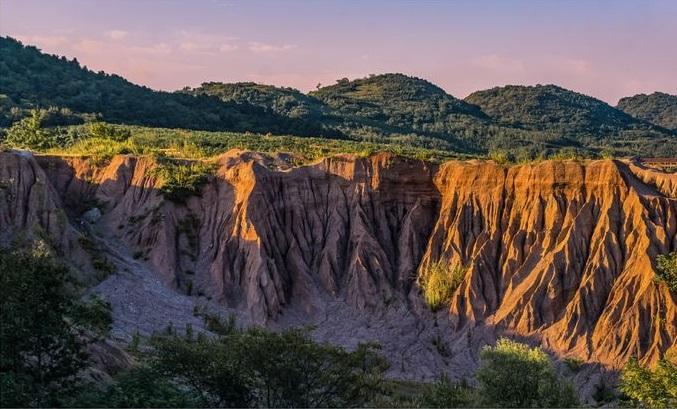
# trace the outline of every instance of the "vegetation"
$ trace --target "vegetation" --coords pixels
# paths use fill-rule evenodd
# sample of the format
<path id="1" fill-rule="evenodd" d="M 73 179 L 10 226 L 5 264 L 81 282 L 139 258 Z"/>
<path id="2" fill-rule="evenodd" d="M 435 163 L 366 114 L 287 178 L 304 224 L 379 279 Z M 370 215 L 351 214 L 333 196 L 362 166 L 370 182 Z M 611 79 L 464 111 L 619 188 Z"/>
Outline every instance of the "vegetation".
<path id="1" fill-rule="evenodd" d="M 214 82 L 172 93 L 155 91 L 132 84 L 118 76 L 92 72 L 74 60 L 44 54 L 11 38 L 0 38 L 0 128 L 9 127 L 30 114 L 31 110 L 42 108 L 44 127 L 62 127 L 85 122 L 99 122 L 197 130 L 247 132 L 350 139 L 350 143 L 359 142 L 484 156 L 490 152 L 505 150 L 517 161 L 549 157 L 567 148 L 586 156 L 600 156 L 604 151 L 614 155 L 668 156 L 677 154 L 677 137 L 673 131 L 633 117 L 598 100 L 554 86 L 518 87 L 511 86 L 478 92 L 461 101 L 425 80 L 398 74 L 376 75 L 354 80 L 341 79 L 334 85 L 319 88 L 307 95 L 293 89 L 250 83 L 224 84 Z M 101 133 L 92 128 L 89 137 L 116 141 L 108 150 L 135 151 L 139 147 L 124 140 L 126 136 Z M 73 144 L 72 135 L 57 133 L 64 141 L 31 147 L 42 149 Z M 666 112 L 657 115 L 669 117 L 674 104 L 669 97 L 655 107 Z"/>
<path id="2" fill-rule="evenodd" d="M 617 108 L 636 118 L 644 120 L 656 125 L 673 131 L 677 131 L 677 96 L 659 92 L 648 95 L 642 94 L 620 99 L 618 103 Z"/>
<path id="3" fill-rule="evenodd" d="M 7 125 L 24 115 L 26 110 L 42 107 L 49 107 L 69 115 L 66 122 L 81 122 L 86 119 L 99 118 L 107 122 L 193 129 L 271 132 L 276 133 L 292 133 L 298 135 L 324 135 L 322 128 L 316 129 L 303 121 L 278 115 L 269 110 L 246 103 L 225 102 L 213 97 L 156 91 L 130 83 L 121 77 L 100 72 L 96 73 L 80 65 L 77 59 L 68 60 L 64 57 L 53 56 L 41 53 L 36 47 L 23 45 L 17 40 L 7 37 L 0 37 L 0 76 L 3 80 L 0 84 L 0 126 Z"/>
<path id="4" fill-rule="evenodd" d="M 38 245 L 30 250 L 3 249 L 0 253 L 0 407 L 31 406 L 56 406 L 77 388 L 77 374 L 86 364 L 85 343 L 87 338 L 82 331 L 92 331 L 104 335 L 110 325 L 110 308 L 100 300 L 91 300 L 85 304 L 79 301 L 72 276 L 67 268 L 53 259 L 45 246 Z"/>
<path id="5" fill-rule="evenodd" d="M 626 365 L 622 372 L 620 390 L 632 399 L 635 405 L 639 404 L 643 407 L 656 408 L 672 408 L 677 407 L 677 365 L 667 359 L 660 360 L 655 369 L 652 370 L 639 364 L 636 358 L 632 358 Z"/>
<path id="6" fill-rule="evenodd" d="M 461 266 L 453 265 L 446 259 L 441 259 L 437 261 L 429 263 L 425 271 L 421 273 L 422 281 L 422 286 L 424 298 L 431 310 L 436 311 L 448 304 L 453 294 L 461 284 L 465 275 L 466 269 Z"/>
<path id="7" fill-rule="evenodd" d="M 159 187 L 165 197 L 173 202 L 184 203 L 191 196 L 199 194 L 201 188 L 207 181 L 209 175 L 212 171 L 213 166 L 200 161 L 186 162 L 179 162 L 165 159 L 160 161 L 159 167 L 154 168 L 154 172 L 160 183 Z"/>
<path id="8" fill-rule="evenodd" d="M 479 395 L 483 397 L 488 405 L 502 407 L 569 407 L 576 406 L 578 402 L 573 387 L 557 376 L 552 363 L 547 354 L 539 347 L 531 348 L 527 345 L 503 338 L 498 340 L 495 347 L 485 346 L 480 354 L 481 363 L 476 375 L 479 385 Z"/>
<path id="9" fill-rule="evenodd" d="M 456 408 L 473 407 L 478 406 L 479 400 L 475 390 L 464 383 L 455 383 L 450 380 L 446 373 L 433 383 L 426 385 L 420 399 L 420 407 L 429 408 Z"/>
<path id="10" fill-rule="evenodd" d="M 656 279 L 661 282 L 665 283 L 668 288 L 673 292 L 677 292 L 677 252 L 673 252 L 665 255 L 659 255 L 656 259 Z"/>
<path id="11" fill-rule="evenodd" d="M 504 86 L 476 92 L 465 98 L 466 102 L 476 105 L 485 113 L 491 117 L 498 126 L 525 131 L 534 138 L 526 141 L 546 149 L 553 146 L 574 148 L 582 153 L 609 151 L 619 155 L 671 156 L 677 154 L 677 144 L 674 134 L 633 117 L 599 100 L 553 85 L 538 85 L 536 86 Z"/>
<path id="12" fill-rule="evenodd" d="M 102 392 L 86 391 L 69 404 L 73 406 L 102 407 L 351 407 L 365 405 L 382 389 L 383 373 L 387 367 L 386 361 L 378 355 L 373 345 L 362 344 L 352 353 L 339 347 L 313 342 L 306 331 L 296 330 L 274 333 L 254 328 L 244 331 L 232 326 L 229 331 L 216 337 L 194 336 L 191 329 L 182 337 L 173 332 L 152 338 L 153 349 L 141 357 L 141 364 L 118 377 L 115 383 Z"/>

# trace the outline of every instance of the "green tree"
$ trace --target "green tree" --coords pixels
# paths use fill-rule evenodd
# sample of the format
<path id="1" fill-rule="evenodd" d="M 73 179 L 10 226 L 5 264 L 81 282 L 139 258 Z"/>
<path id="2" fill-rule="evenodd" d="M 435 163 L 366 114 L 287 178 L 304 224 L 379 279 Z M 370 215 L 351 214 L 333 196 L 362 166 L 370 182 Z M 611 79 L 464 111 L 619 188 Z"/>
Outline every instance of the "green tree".
<path id="1" fill-rule="evenodd" d="M 553 366 L 547 354 L 539 347 L 531 348 L 527 345 L 503 338 L 499 339 L 495 347 L 485 346 L 480 354 L 481 364 L 477 372 L 477 378 L 479 382 L 479 392 L 489 405 L 501 407 L 569 407 L 576 406 L 578 402 L 573 387 L 557 377 Z"/>
<path id="2" fill-rule="evenodd" d="M 50 148 L 55 145 L 54 137 L 46 130 L 42 128 L 42 123 L 44 116 L 44 112 L 39 110 L 32 110 L 31 115 L 15 123 L 8 129 L 5 141 L 8 145 L 19 148 L 42 150 Z"/>
<path id="3" fill-rule="evenodd" d="M 677 365 L 669 360 L 665 359 L 660 360 L 653 371 L 641 365 L 636 358 L 632 358 L 626 365 L 622 372 L 620 389 L 637 404 L 640 404 L 645 407 L 656 408 L 672 408 L 677 407 Z"/>
<path id="4" fill-rule="evenodd" d="M 328 344 L 317 343 L 311 340 L 307 331 L 297 329 L 278 333 L 273 333 L 261 330 L 251 330 L 246 333 L 244 339 L 245 351 L 250 367 L 254 368 L 259 379 L 260 394 L 263 406 L 270 407 L 344 407 L 363 406 L 382 390 L 383 373 L 388 367 L 387 361 L 375 352 L 377 346 L 373 344 L 360 344 L 354 352 L 349 352 L 340 347 Z"/>
<path id="5" fill-rule="evenodd" d="M 76 326 L 69 317 L 75 304 L 73 295 L 68 291 L 66 283 L 69 276 L 67 268 L 57 263 L 42 252 L 30 252 L 4 249 L 0 252 L 0 378 L 1 384 L 0 402 L 1 406 L 30 406 L 57 405 L 59 397 L 69 393 L 76 384 L 75 374 L 85 365 L 86 359 L 82 344 L 78 339 Z"/>
<path id="6" fill-rule="evenodd" d="M 198 396 L 199 403 L 204 406 L 211 407 L 251 407 L 255 401 L 255 381 L 253 369 L 246 362 L 242 350 L 241 335 L 235 333 L 214 339 L 199 337 L 195 340 L 177 336 L 161 337 L 154 340 L 155 352 L 150 364 L 160 373 L 167 377 L 176 379 L 183 384 L 193 393 Z"/>

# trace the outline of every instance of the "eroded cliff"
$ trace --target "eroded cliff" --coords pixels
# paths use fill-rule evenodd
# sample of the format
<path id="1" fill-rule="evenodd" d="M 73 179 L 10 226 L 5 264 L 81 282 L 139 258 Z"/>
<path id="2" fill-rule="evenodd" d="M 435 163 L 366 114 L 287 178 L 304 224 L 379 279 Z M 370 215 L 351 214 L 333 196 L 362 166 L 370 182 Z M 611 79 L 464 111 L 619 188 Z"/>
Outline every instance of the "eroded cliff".
<path id="1" fill-rule="evenodd" d="M 651 363 L 675 346 L 677 338 L 677 295 L 654 279 L 655 256 L 677 250 L 677 176 L 614 161 L 551 161 L 508 167 L 488 162 L 449 162 L 440 166 L 380 153 L 368 158 L 332 157 L 310 166 L 281 170 L 262 155 L 233 151 L 218 158 L 216 170 L 199 192 L 181 204 L 166 200 L 151 157 L 119 156 L 102 166 L 83 158 L 0 153 L 0 227 L 5 237 L 36 228 L 50 236 L 57 251 L 84 269 L 92 269 L 82 245 L 81 213 L 94 206 L 103 209 L 103 218 L 95 223 L 102 236 L 121 243 L 169 287 L 192 297 L 210 299 L 247 315 L 254 322 L 276 325 L 316 323 L 325 339 L 398 338 L 385 348 L 392 355 L 401 354 L 401 372 L 417 364 L 404 356 L 443 361 L 421 376 L 450 368 L 462 372 L 482 344 L 504 333 L 541 343 L 556 355 L 572 355 L 616 369 L 634 354 Z M 442 259 L 466 269 L 462 283 L 451 298 L 448 309 L 432 314 L 422 300 L 418 277 L 429 263 Z M 410 348 L 420 338 L 433 339 L 434 346 Z"/>

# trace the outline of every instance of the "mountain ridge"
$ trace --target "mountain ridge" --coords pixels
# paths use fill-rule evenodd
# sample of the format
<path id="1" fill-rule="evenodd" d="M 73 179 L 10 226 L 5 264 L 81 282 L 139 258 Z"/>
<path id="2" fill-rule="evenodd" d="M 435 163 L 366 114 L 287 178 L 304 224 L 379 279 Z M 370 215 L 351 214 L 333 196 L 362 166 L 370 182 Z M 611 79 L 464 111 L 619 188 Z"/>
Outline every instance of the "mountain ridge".
<path id="1" fill-rule="evenodd" d="M 83 116 L 97 116 L 105 121 L 177 128 L 244 131 L 351 139 L 391 143 L 480 155 L 507 150 L 518 159 L 529 159 L 556 154 L 564 148 L 591 157 L 607 152 L 617 155 L 677 156 L 677 133 L 643 118 L 636 118 L 599 100 L 554 85 L 498 87 L 473 93 L 463 100 L 448 94 L 441 88 L 423 79 L 396 73 L 376 75 L 354 80 L 342 79 L 336 83 L 305 94 L 297 90 L 252 83 L 225 84 L 213 82 L 171 93 L 154 91 L 130 83 L 119 76 L 92 72 L 80 67 L 78 62 L 43 54 L 39 50 L 9 38 L 0 38 L 0 73 L 4 75 L 0 87 L 0 126 L 7 126 L 31 108 L 55 106 L 81 122 Z M 665 117 L 669 119 L 673 101 L 668 99 Z"/>

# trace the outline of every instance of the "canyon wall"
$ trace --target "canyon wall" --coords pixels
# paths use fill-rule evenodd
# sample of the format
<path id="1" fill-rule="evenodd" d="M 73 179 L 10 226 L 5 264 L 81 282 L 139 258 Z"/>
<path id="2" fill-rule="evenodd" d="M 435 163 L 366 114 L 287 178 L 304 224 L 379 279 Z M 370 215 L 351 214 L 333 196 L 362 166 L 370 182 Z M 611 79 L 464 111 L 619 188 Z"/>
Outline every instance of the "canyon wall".
<path id="1" fill-rule="evenodd" d="M 538 342 L 557 355 L 572 355 L 616 369 L 634 355 L 653 363 L 677 343 L 677 295 L 655 279 L 655 256 L 677 250 L 677 176 L 613 160 L 587 161 L 549 161 L 507 167 L 484 161 L 452 162 L 436 165 L 381 153 L 364 159 L 339 155 L 308 166 L 280 169 L 277 162 L 252 152 L 231 151 L 217 159 L 215 170 L 199 193 L 178 204 L 165 198 L 151 157 L 118 156 L 104 165 L 79 157 L 33 156 L 11 152 L 0 153 L 0 229 L 6 237 L 36 227 L 50 237 L 57 251 L 82 269 L 90 268 L 81 245 L 81 213 L 94 206 L 104 211 L 96 225 L 102 235 L 123 242 L 132 257 L 148 266 L 166 285 L 190 296 L 206 298 L 249 315 L 254 322 L 270 325 L 295 317 L 309 320 L 326 313 L 328 304 L 339 302 L 361 315 L 385 316 L 383 311 L 398 308 L 443 333 L 452 350 L 478 348 L 479 333 L 506 334 Z M 463 281 L 444 310 L 433 314 L 423 302 L 419 283 L 426 266 L 442 258 L 465 269 Z"/>

